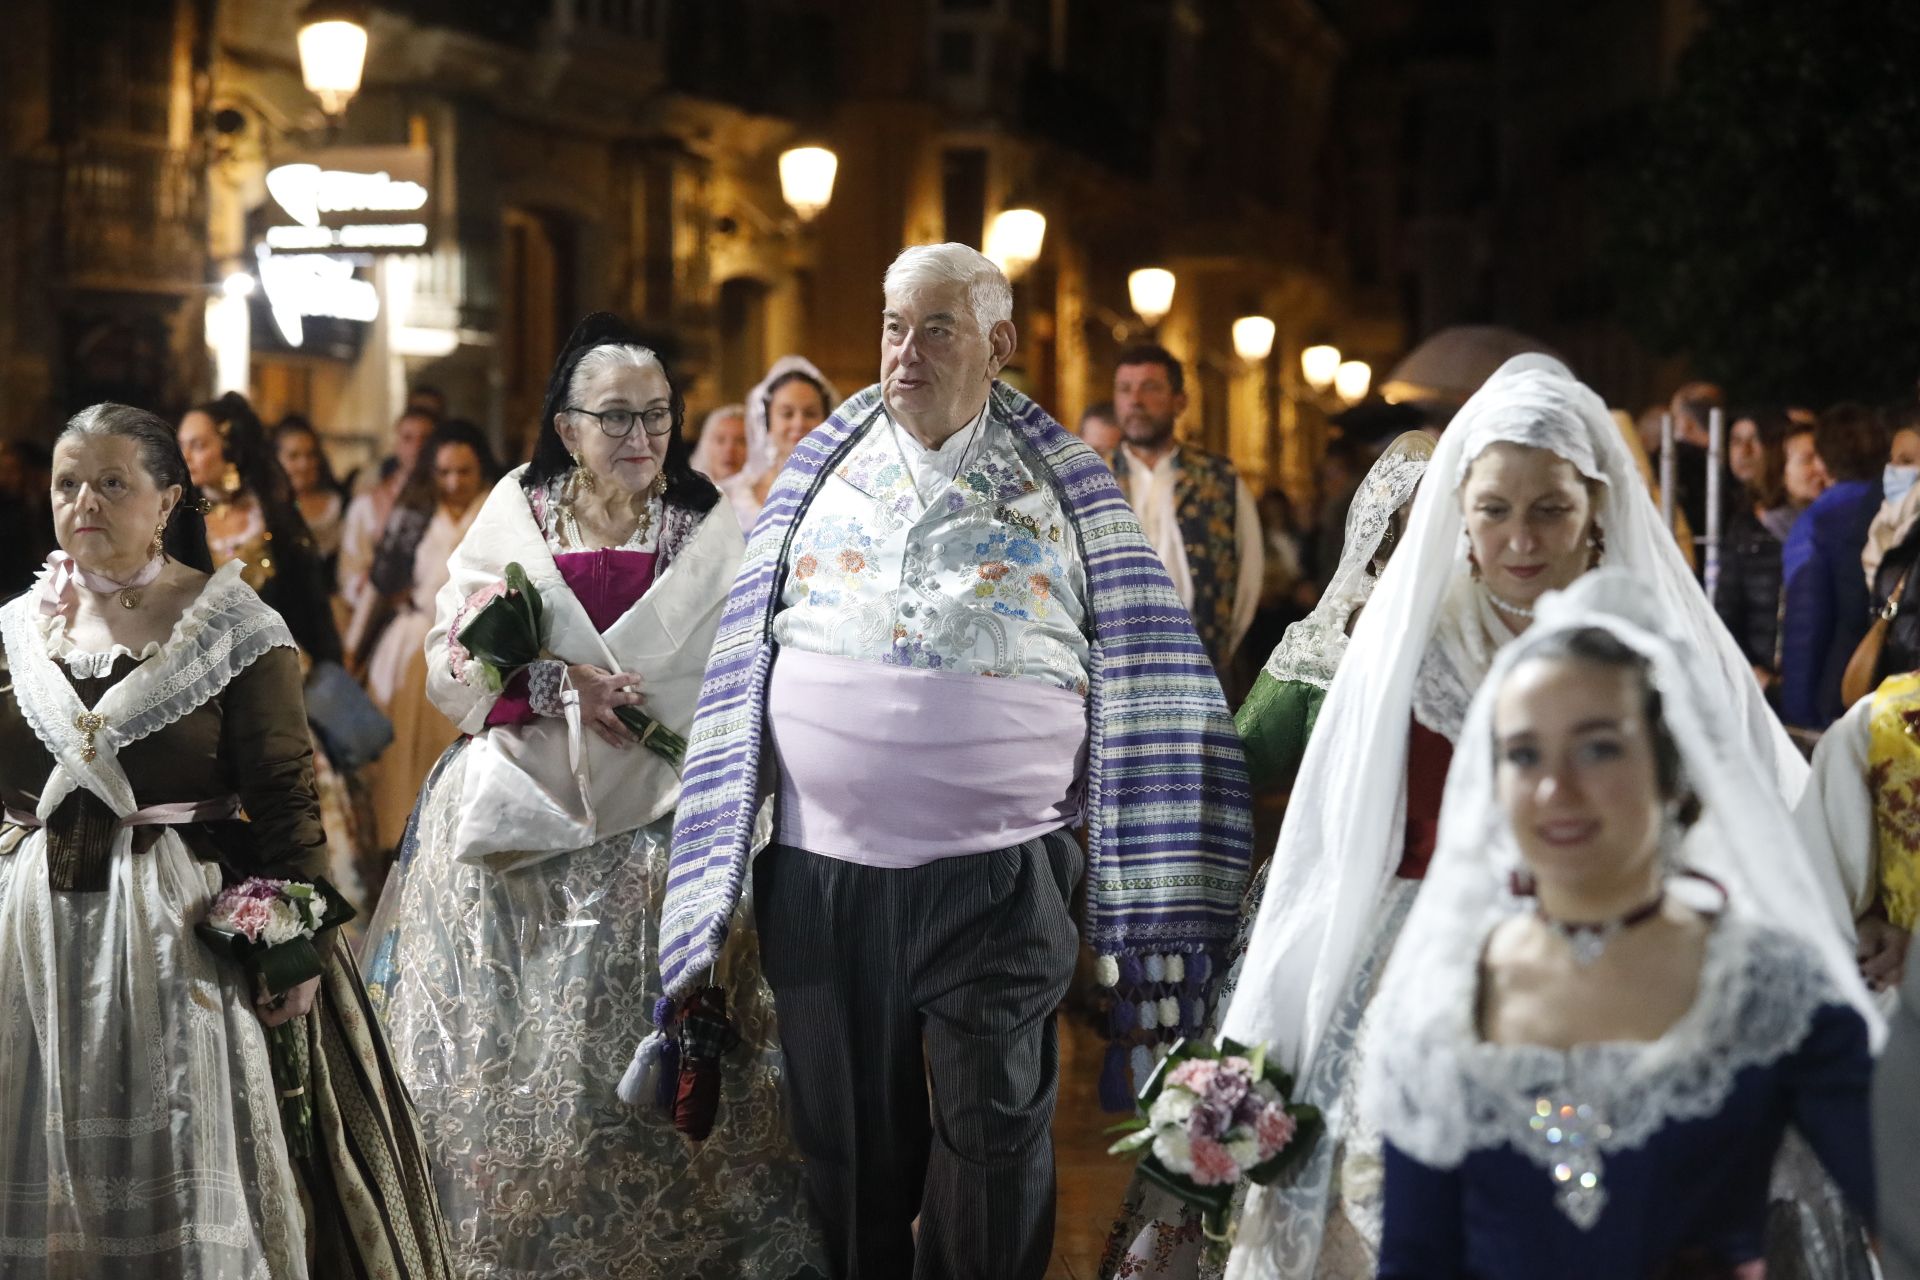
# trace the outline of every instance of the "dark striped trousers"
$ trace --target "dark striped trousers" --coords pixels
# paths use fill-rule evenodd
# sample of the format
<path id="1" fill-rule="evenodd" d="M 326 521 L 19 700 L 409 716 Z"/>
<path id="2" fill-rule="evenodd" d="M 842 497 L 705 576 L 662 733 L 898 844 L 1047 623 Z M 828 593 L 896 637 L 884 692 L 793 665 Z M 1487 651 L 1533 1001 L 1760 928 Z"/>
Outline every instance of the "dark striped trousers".
<path id="1" fill-rule="evenodd" d="M 944 859 L 911 870 L 873 868 L 775 844 L 755 860 L 755 913 L 765 973 L 774 993 L 789 1073 L 795 1138 L 806 1159 L 806 1181 L 836 1274 L 844 1280 L 1042 1280 L 1054 1231 L 1055 1182 L 1050 1128 L 1059 1080 L 1055 1012 L 1073 972 L 1078 940 L 1068 905 L 1084 859 L 1071 832 L 1061 831 L 995 852 Z"/>

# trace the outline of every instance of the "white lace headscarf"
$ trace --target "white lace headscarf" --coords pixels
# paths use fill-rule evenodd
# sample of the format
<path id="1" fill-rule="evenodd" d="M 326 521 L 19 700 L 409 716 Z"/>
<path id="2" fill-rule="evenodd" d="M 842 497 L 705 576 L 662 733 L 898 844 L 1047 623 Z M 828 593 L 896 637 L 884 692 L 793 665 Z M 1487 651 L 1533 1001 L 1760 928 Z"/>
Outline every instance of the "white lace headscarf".
<path id="1" fill-rule="evenodd" d="M 823 390 L 825 411 L 828 415 L 840 404 L 840 396 L 833 386 L 812 362 L 795 353 L 777 359 L 761 381 L 748 394 L 746 401 L 746 430 L 748 458 L 739 476 L 744 483 L 754 484 L 776 464 L 775 446 L 770 437 L 769 416 L 771 389 L 779 380 L 793 373 L 804 374 Z"/>
<path id="2" fill-rule="evenodd" d="M 1381 981 L 1362 1058 L 1362 1110 L 1402 1149 L 1435 1167 L 1454 1167 L 1472 1146 L 1475 1131 L 1498 1126 L 1499 1117 L 1480 1117 L 1463 1092 L 1463 1016 L 1475 1006 L 1483 944 L 1492 926 L 1521 908 L 1509 889 L 1509 874 L 1523 865 L 1496 788 L 1493 713 L 1499 689 L 1511 672 L 1552 637 L 1587 628 L 1605 630 L 1647 661 L 1652 685 L 1661 697 L 1663 721 L 1679 753 L 1683 782 L 1701 801 L 1701 818 L 1685 835 L 1669 832 L 1672 866 L 1704 873 L 1725 889 L 1728 916 L 1759 922 L 1798 937 L 1820 956 L 1833 989 L 1861 1012 L 1877 1045 L 1886 1027 L 1859 977 L 1849 939 L 1807 906 L 1821 891 L 1770 770 L 1759 767 L 1736 728 L 1737 711 L 1714 664 L 1700 661 L 1698 640 L 1661 607 L 1638 573 L 1606 568 L 1543 600 L 1531 628 L 1501 651 L 1471 706 L 1447 782 L 1435 856 Z"/>
<path id="3" fill-rule="evenodd" d="M 712 475 L 711 447 L 714 437 L 714 428 L 720 422 L 730 417 L 738 416 L 745 420 L 746 410 L 743 404 L 727 404 L 709 411 L 703 420 L 699 436 L 690 459 L 690 465 L 693 470 L 719 484 L 732 477 L 728 476 L 716 477 Z"/>
<path id="4" fill-rule="evenodd" d="M 1425 432 L 1415 431 L 1400 435 L 1371 467 L 1353 496 L 1345 524 L 1345 536 L 1339 565 L 1310 615 L 1289 627 L 1265 664 L 1265 672 L 1280 680 L 1310 683 L 1324 689 L 1330 686 L 1348 644 L 1348 626 L 1354 610 L 1366 602 L 1378 581 L 1370 566 L 1396 513 L 1412 499 L 1436 447 L 1436 440 Z"/>
<path id="5" fill-rule="evenodd" d="M 719 485 L 739 519 L 743 532 L 749 532 L 757 517 L 761 506 L 754 492 L 757 485 L 776 465 L 776 447 L 770 437 L 769 420 L 771 389 L 779 380 L 797 372 L 813 380 L 822 389 L 826 413 L 830 415 L 841 401 L 838 392 L 813 363 L 798 355 L 790 354 L 776 360 L 763 378 L 749 393 L 746 400 L 747 461 L 740 471 Z"/>
<path id="6" fill-rule="evenodd" d="M 1768 708 L 1746 660 L 1711 608 L 1661 521 L 1619 431 L 1599 397 L 1550 356 L 1524 355 L 1509 361 L 1468 401 L 1443 435 L 1411 510 L 1407 531 L 1362 613 L 1309 741 L 1274 857 L 1274 865 L 1236 993 L 1221 1026 L 1225 1034 L 1244 1043 L 1262 1043 L 1302 1080 L 1370 939 L 1374 918 L 1402 852 L 1409 725 L 1419 684 L 1423 722 L 1454 735 L 1503 635 L 1487 629 L 1485 594 L 1470 578 L 1458 490 L 1472 461 L 1494 443 L 1506 441 L 1547 449 L 1599 484 L 1594 510 L 1605 537 L 1605 563 L 1631 570 L 1651 604 L 1717 679 L 1739 741 L 1770 774 L 1789 807 L 1798 800 L 1808 767 Z"/>

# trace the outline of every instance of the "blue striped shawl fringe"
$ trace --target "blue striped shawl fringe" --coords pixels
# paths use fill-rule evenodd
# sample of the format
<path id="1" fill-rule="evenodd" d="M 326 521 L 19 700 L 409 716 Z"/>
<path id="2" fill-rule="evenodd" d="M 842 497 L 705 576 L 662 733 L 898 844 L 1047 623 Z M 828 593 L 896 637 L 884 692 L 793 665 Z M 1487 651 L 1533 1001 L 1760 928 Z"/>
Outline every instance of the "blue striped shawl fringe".
<path id="1" fill-rule="evenodd" d="M 1209 954 L 1216 958 L 1233 934 L 1251 853 L 1250 789 L 1239 739 L 1212 666 L 1187 613 L 1112 475 L 1097 455 L 1020 393 L 996 381 L 991 410 L 1058 490 L 1086 557 L 1091 622 L 1088 763 L 1088 942 L 1100 955 Z M 664 990 L 678 1001 L 700 988 L 720 949 L 745 876 L 760 793 L 767 689 L 775 648 L 770 637 L 792 536 L 821 481 L 869 424 L 884 420 L 877 385 L 854 395 L 795 448 L 749 536 L 741 570 L 722 614 L 689 738 L 659 934 Z"/>

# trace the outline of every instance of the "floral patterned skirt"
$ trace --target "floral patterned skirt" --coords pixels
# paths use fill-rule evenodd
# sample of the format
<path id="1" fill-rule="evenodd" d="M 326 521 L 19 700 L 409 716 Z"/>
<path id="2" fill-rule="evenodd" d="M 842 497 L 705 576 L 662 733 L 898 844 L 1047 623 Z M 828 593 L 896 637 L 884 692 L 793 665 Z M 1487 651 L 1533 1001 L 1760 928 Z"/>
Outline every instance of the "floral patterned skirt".
<path id="1" fill-rule="evenodd" d="M 469 1280 L 639 1280 L 643 1277 L 738 1277 L 774 1280 L 825 1272 L 816 1230 L 803 1200 L 800 1159 L 789 1135 L 778 1033 L 750 922 L 736 919 L 723 974 L 743 1043 L 725 1058 L 718 1123 L 707 1141 L 691 1145 L 653 1106 L 626 1107 L 613 1092 L 659 998 L 656 921 L 665 886 L 671 819 L 503 873 L 454 861 L 453 835 L 461 805 L 465 762 L 457 744 L 431 775 L 370 932 L 365 953 L 369 987 L 385 1018 L 396 1061 L 418 1107 L 460 1273 Z"/>

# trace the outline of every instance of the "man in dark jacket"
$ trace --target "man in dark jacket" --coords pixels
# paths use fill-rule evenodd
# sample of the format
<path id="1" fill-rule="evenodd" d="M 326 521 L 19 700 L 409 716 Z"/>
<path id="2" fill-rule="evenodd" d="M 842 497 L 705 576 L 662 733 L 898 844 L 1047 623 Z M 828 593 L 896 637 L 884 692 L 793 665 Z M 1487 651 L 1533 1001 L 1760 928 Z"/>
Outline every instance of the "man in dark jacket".
<path id="1" fill-rule="evenodd" d="M 1815 433 L 1815 447 L 1834 484 L 1797 519 L 1782 551 L 1785 592 L 1782 647 L 1782 719 L 1791 726 L 1822 730 L 1844 712 L 1839 687 L 1847 664 L 1869 627 L 1870 599 L 1861 558 L 1869 526 L 1881 503 L 1881 476 L 1888 449 L 1883 426 L 1871 408 L 1845 403 L 1822 415 Z"/>

